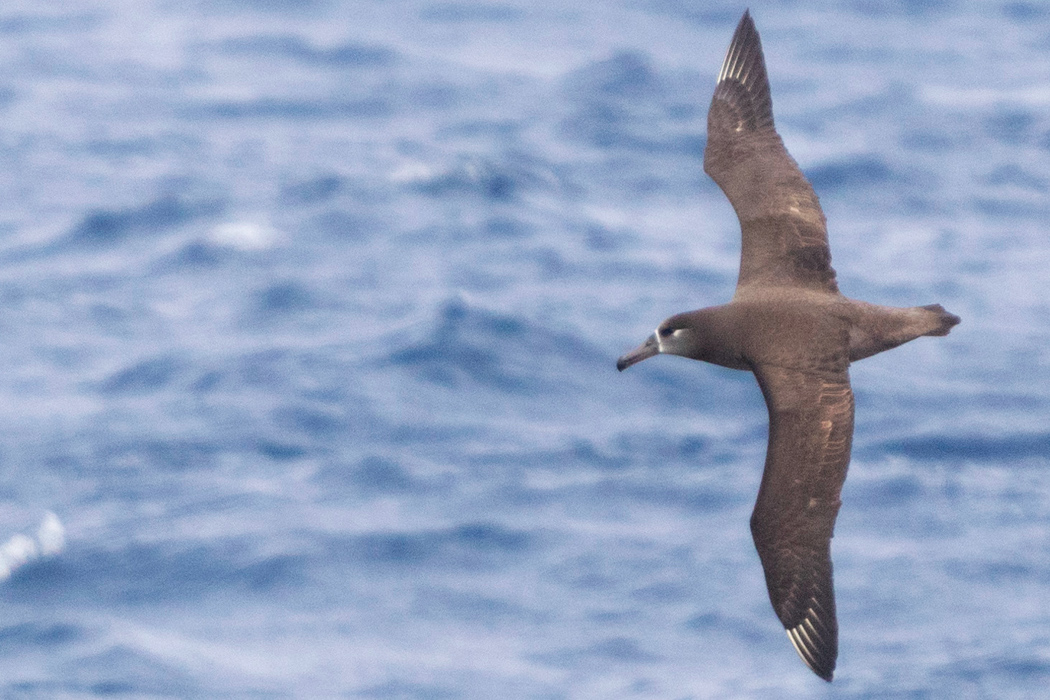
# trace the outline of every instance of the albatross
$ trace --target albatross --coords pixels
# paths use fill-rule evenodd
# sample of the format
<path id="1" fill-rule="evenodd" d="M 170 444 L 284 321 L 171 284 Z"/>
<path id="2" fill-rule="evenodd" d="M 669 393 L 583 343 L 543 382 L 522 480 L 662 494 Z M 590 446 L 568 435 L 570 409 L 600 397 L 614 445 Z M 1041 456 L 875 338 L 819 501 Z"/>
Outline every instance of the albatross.
<path id="1" fill-rule="evenodd" d="M 800 659 L 820 678 L 831 682 L 837 659 L 838 635 L 830 546 L 850 457 L 854 423 L 854 404 L 849 375 L 850 364 L 922 336 L 944 336 L 961 320 L 938 304 L 907 308 L 887 307 L 850 299 L 840 293 L 831 261 L 825 218 L 813 188 L 786 149 L 774 126 L 770 88 L 760 38 L 747 10 L 736 29 L 720 71 L 708 116 L 704 169 L 725 194 L 739 218 L 742 242 L 738 282 L 730 303 L 677 314 L 663 321 L 642 345 L 617 360 L 619 371 L 658 354 L 673 354 L 754 373 L 769 411 L 769 434 L 765 466 L 750 526 L 765 576 L 770 601 Z"/>

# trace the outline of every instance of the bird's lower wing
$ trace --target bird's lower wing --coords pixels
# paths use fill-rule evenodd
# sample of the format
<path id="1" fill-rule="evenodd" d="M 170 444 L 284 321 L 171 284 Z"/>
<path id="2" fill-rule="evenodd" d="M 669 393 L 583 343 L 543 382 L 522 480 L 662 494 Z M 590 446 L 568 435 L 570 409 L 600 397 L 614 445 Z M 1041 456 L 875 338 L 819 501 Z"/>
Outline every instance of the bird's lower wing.
<path id="1" fill-rule="evenodd" d="M 754 369 L 770 412 L 769 443 L 762 483 L 751 521 L 752 534 L 763 566 L 772 604 L 800 658 L 819 676 L 830 681 L 835 667 L 838 631 L 833 587 L 830 545 L 850 456 L 853 429 L 854 407 L 848 372 L 811 373 L 771 366 L 759 366 Z"/>

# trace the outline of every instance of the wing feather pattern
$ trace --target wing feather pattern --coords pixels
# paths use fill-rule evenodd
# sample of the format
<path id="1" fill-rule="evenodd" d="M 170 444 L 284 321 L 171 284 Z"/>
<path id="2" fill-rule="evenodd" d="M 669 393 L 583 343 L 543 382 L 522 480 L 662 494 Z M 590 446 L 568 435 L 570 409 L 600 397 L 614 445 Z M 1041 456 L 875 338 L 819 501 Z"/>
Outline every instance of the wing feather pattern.
<path id="1" fill-rule="evenodd" d="M 770 600 L 800 658 L 821 678 L 831 681 L 836 662 L 838 630 L 835 607 L 830 546 L 851 451 L 854 405 L 847 371 L 813 373 L 761 365 L 754 369 L 769 409 L 769 444 L 762 482 L 751 521 L 752 533 L 765 573 Z"/>
<path id="2" fill-rule="evenodd" d="M 708 115 L 708 137 L 703 168 L 721 188 L 733 206 L 741 223 L 742 247 L 738 295 L 752 285 L 773 286 L 794 286 L 837 294 L 838 290 L 828 245 L 825 219 L 814 191 L 786 149 L 774 126 L 771 95 L 760 38 L 749 13 L 745 12 L 737 28 L 721 69 Z"/>

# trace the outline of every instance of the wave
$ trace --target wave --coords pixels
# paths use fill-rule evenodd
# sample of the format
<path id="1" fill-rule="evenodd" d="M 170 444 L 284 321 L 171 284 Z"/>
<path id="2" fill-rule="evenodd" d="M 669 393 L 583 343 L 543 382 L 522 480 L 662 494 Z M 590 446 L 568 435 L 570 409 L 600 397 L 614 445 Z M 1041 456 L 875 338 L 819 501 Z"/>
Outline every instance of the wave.
<path id="1" fill-rule="evenodd" d="M 5 580 L 11 577 L 14 572 L 23 567 L 38 560 L 51 558 L 60 554 L 65 549 L 65 530 L 60 520 L 54 513 L 47 512 L 33 535 L 15 534 L 0 546 L 0 580 Z"/>

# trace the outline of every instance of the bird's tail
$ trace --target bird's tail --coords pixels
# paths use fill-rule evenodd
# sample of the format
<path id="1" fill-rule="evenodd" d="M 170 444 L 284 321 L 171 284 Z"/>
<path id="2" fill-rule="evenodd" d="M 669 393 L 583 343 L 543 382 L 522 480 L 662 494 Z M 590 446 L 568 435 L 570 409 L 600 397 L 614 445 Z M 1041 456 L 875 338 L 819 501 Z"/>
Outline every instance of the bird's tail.
<path id="1" fill-rule="evenodd" d="M 961 321 L 960 317 L 948 312 L 939 304 L 933 304 L 917 307 L 929 312 L 931 329 L 922 334 L 929 336 L 944 336 L 948 334 L 953 327 Z"/>

